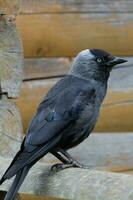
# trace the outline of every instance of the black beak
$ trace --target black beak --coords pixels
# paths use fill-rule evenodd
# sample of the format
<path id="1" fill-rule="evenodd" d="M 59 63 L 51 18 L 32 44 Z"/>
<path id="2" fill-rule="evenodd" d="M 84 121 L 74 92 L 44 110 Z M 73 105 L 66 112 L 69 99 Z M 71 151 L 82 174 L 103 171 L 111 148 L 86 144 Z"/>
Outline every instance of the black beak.
<path id="1" fill-rule="evenodd" d="M 121 64 L 126 62 L 128 61 L 122 58 L 115 57 L 114 59 L 108 62 L 107 61 L 107 66 L 112 67 L 118 64 Z"/>

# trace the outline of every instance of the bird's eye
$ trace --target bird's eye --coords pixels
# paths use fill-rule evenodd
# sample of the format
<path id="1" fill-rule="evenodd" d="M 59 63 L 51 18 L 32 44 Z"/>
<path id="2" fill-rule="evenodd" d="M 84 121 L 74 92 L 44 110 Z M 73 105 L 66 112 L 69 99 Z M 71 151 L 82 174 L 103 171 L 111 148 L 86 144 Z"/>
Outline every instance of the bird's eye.
<path id="1" fill-rule="evenodd" d="M 100 63 L 102 62 L 102 59 L 101 58 L 97 58 L 97 62 Z"/>

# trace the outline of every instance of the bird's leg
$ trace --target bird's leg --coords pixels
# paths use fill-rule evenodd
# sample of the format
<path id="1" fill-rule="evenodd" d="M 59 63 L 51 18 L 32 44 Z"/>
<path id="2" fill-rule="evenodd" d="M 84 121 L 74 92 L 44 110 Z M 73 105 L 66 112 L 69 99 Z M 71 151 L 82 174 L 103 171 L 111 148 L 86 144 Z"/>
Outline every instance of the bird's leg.
<path id="1" fill-rule="evenodd" d="M 62 162 L 64 163 L 58 163 L 54 165 L 51 167 L 51 171 L 59 171 L 63 169 L 64 169 L 64 165 L 66 169 L 66 165 L 67 166 L 71 165 L 71 162 L 65 157 L 58 152 L 51 152 L 54 156 L 58 158 L 58 159 Z"/>
<path id="2" fill-rule="evenodd" d="M 90 169 L 90 166 L 86 166 L 79 163 L 77 163 L 79 162 L 75 160 L 69 153 L 62 149 L 60 149 L 59 152 L 53 152 L 51 153 L 59 159 L 59 160 L 63 162 L 63 163 L 53 165 L 51 169 L 53 171 L 58 171 L 68 168 L 74 167 L 79 168 Z"/>
<path id="3" fill-rule="evenodd" d="M 67 159 L 59 153 L 57 152 L 51 152 L 52 154 L 62 162 L 65 164 L 69 164 L 69 160 Z"/>
<path id="4" fill-rule="evenodd" d="M 61 154 L 62 154 L 68 159 L 70 163 L 74 163 L 77 162 L 68 152 L 62 149 L 60 149 Z"/>
<path id="5" fill-rule="evenodd" d="M 60 152 L 70 161 L 68 162 L 72 164 L 72 167 L 82 168 L 86 169 L 90 169 L 92 167 L 90 166 L 89 166 L 81 164 L 76 160 L 66 151 L 62 149 L 60 149 Z"/>

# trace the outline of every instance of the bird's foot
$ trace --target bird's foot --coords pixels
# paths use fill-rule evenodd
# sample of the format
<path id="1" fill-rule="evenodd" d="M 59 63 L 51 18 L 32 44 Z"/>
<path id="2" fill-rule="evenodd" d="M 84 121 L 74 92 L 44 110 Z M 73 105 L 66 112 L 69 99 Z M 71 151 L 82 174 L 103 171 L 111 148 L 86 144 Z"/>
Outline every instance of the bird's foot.
<path id="1" fill-rule="evenodd" d="M 56 164 L 51 167 L 51 171 L 53 172 L 57 172 L 67 168 L 73 167 L 72 164 L 68 164 L 58 163 Z"/>
<path id="2" fill-rule="evenodd" d="M 73 161 L 72 165 L 73 163 L 73 167 L 85 169 L 91 169 L 91 166 L 80 164 L 79 162 L 75 161 Z"/>
<path id="3" fill-rule="evenodd" d="M 85 169 L 89 169 L 92 167 L 85 165 L 83 165 L 77 162 L 75 162 L 68 164 L 64 164 L 62 163 L 56 164 L 51 167 L 51 171 L 53 172 L 57 172 L 68 168 L 80 168 Z"/>

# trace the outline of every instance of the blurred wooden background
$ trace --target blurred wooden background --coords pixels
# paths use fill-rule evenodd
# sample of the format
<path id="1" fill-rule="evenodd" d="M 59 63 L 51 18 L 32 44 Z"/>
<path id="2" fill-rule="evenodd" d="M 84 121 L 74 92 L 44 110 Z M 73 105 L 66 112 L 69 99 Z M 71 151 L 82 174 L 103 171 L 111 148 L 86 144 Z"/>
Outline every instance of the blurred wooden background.
<path id="1" fill-rule="evenodd" d="M 42 57 L 46 56 L 51 57 L 61 57 L 59 56 L 71 57 L 73 56 L 82 49 L 88 48 L 102 48 L 110 51 L 115 54 L 125 56 L 125 54 L 132 57 L 133 47 L 131 42 L 133 34 L 133 22 L 132 24 L 133 17 L 132 13 L 133 9 L 133 2 L 130 0 L 112 0 L 76 0 L 37 0 L 22 0 L 22 5 L 20 10 L 20 14 L 17 20 L 17 24 L 19 29 L 21 33 L 24 46 L 25 53 L 25 57 Z"/>
<path id="2" fill-rule="evenodd" d="M 21 111 L 24 127 L 24 131 L 26 131 L 27 125 L 40 101 L 53 84 L 66 73 L 69 68 L 70 63 L 73 57 L 81 50 L 87 48 L 101 48 L 111 52 L 114 55 L 131 57 L 133 54 L 133 45 L 132 41 L 133 33 L 133 2 L 130 0 L 111 0 L 107 1 L 103 0 L 52 0 L 22 0 L 20 10 L 20 14 L 17 16 L 16 23 L 22 39 L 24 48 L 25 63 L 24 72 L 24 82 L 23 82 L 21 95 L 17 102 L 18 105 Z M 101 132 L 112 131 L 133 131 L 133 122 L 132 118 L 133 114 L 133 95 L 132 91 L 133 87 L 132 75 L 133 71 L 131 67 L 133 63 L 132 58 L 128 58 L 129 63 L 123 65 L 124 69 L 118 70 L 112 73 L 110 84 L 110 89 L 102 108 L 100 118 L 95 131 Z M 113 76 L 115 76 L 115 82 L 114 80 Z"/>

